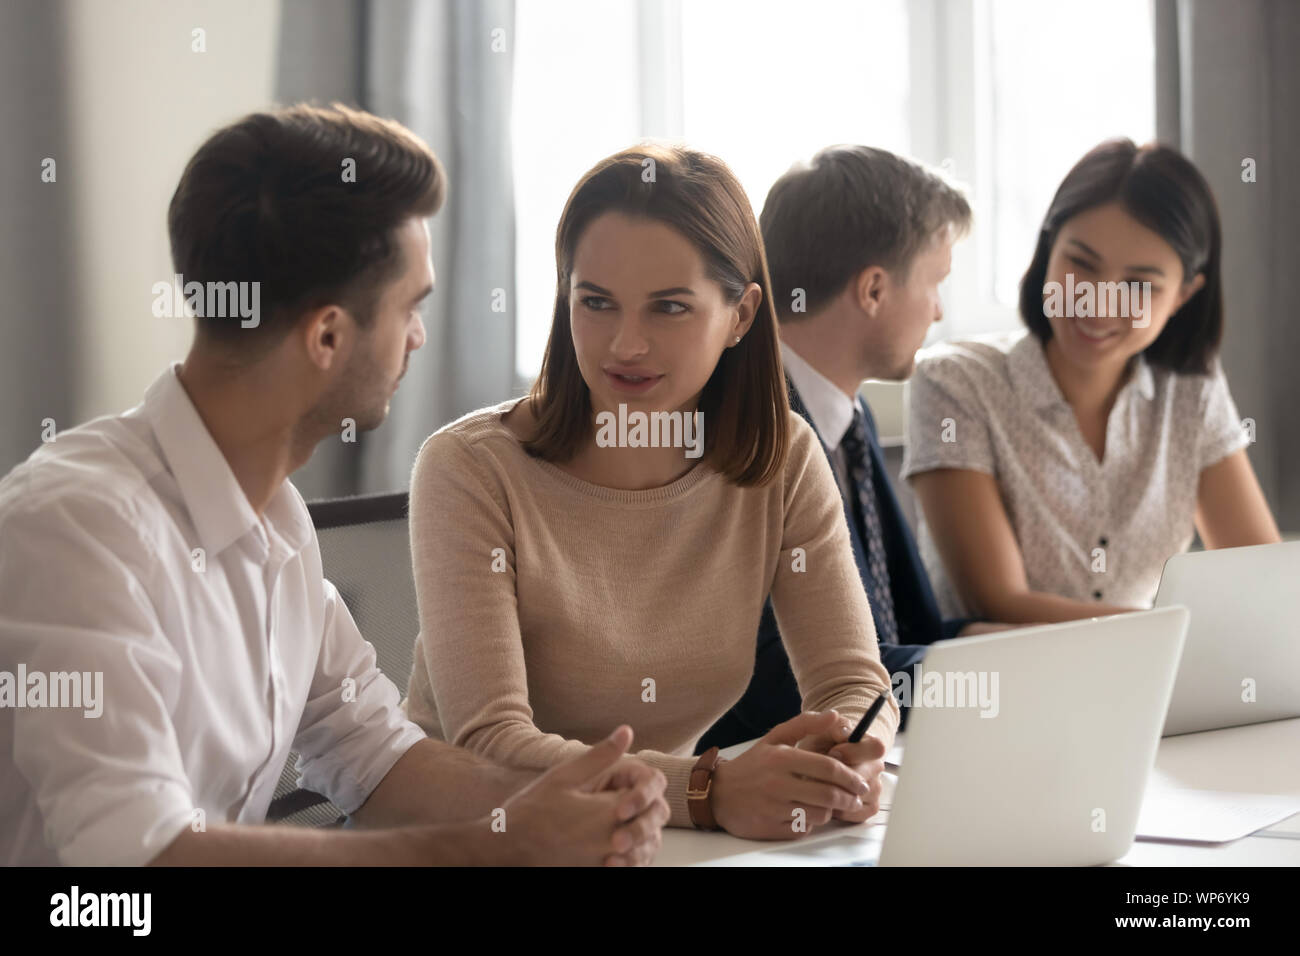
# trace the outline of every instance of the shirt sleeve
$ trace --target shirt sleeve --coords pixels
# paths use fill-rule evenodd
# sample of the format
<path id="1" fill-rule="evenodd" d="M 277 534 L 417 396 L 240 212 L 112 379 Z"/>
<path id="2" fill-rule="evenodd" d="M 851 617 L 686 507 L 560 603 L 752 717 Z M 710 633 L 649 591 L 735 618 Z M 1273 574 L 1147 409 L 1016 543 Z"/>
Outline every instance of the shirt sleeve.
<path id="1" fill-rule="evenodd" d="M 332 583 L 324 580 L 324 632 L 317 666 L 293 745 L 298 754 L 299 785 L 323 794 L 347 814 L 358 810 L 400 757 L 426 735 L 401 713 L 399 691 L 379 668 L 373 646 L 363 639 L 349 611 Z"/>
<path id="2" fill-rule="evenodd" d="M 1209 375 L 1205 378 L 1201 401 L 1201 427 L 1198 435 L 1197 452 L 1198 472 L 1213 465 L 1249 444 L 1250 438 L 1245 424 L 1240 417 L 1219 360 L 1215 359 Z"/>
<path id="3" fill-rule="evenodd" d="M 194 820 L 195 805 L 171 717 L 181 689 L 181 661 L 161 628 L 148 587 L 153 555 L 124 504 L 66 498 L 10 513 L 0 529 L 0 666 L 14 674 L 21 664 L 29 675 L 80 674 L 84 705 L 87 686 L 99 689 L 92 707 L 28 707 L 13 710 L 13 763 L 31 789 L 43 820 L 46 843 L 66 866 L 143 865 L 159 854 Z"/>
<path id="4" fill-rule="evenodd" d="M 962 373 L 958 362 L 950 357 L 922 359 L 909 381 L 906 438 L 901 477 L 906 478 L 931 470 L 949 468 L 970 470 L 996 475 L 995 462 L 986 415 L 973 382 Z"/>
<path id="5" fill-rule="evenodd" d="M 492 487 L 468 442 L 453 432 L 441 432 L 429 437 L 418 456 L 412 478 L 410 509 L 412 557 L 420 624 L 407 710 L 412 719 L 429 729 L 435 720 L 445 741 L 510 766 L 542 770 L 586 753 L 590 744 L 540 730 L 533 722 L 515 588 L 515 539 L 508 504 Z M 695 758 L 641 749 L 634 756 L 665 773 L 672 826 L 691 826 L 685 793 Z M 490 570 L 499 556 L 501 571 Z"/>
<path id="6" fill-rule="evenodd" d="M 899 723 L 899 708 L 890 690 L 889 674 L 882 665 L 872 616 L 854 558 L 841 499 L 826 457 L 816 445 L 812 430 L 800 419 L 796 424 L 785 488 L 785 525 L 771 596 L 779 628 L 807 712 L 834 709 L 855 723 L 881 693 L 887 696 L 886 705 L 868 731 L 891 745 Z"/>

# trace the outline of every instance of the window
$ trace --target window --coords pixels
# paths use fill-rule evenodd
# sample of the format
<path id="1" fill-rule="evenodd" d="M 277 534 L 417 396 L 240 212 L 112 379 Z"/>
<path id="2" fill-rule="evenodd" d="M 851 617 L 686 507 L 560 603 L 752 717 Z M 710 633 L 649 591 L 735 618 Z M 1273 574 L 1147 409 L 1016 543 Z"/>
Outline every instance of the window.
<path id="1" fill-rule="evenodd" d="M 525 0 L 516 5 L 515 73 L 512 126 L 517 245 L 516 326 L 517 375 L 526 382 L 537 375 L 549 333 L 555 294 L 554 234 L 567 197 L 577 181 L 596 161 L 637 141 L 642 135 L 636 104 L 642 86 L 636 66 L 637 4 L 631 0 L 569 0 L 562 4 Z"/>
<path id="2" fill-rule="evenodd" d="M 1155 137 L 1154 20 L 1150 4 L 1125 0 L 962 0 L 941 5 L 952 73 L 935 112 L 942 124 L 939 147 L 942 161 L 970 188 L 976 218 L 971 236 L 954 251 L 954 267 L 945 298 L 945 321 L 931 331 L 931 339 L 954 338 L 1021 327 L 1017 312 L 1019 282 L 1030 260 L 1042 219 L 1062 178 L 1084 153 L 1105 139 L 1124 135 L 1141 144 Z"/>
<path id="3" fill-rule="evenodd" d="M 1153 18 L 1149 3 L 1115 0 L 822 0 L 580 0 L 558 4 L 524 0 L 517 5 L 514 142 L 518 256 L 517 371 L 523 382 L 537 374 L 549 329 L 555 290 L 553 235 L 566 198 L 579 177 L 598 160 L 647 136 L 681 140 L 727 160 L 759 212 L 770 184 L 794 163 L 833 143 L 859 142 L 894 150 L 949 171 L 968 186 L 976 217 L 973 234 L 955 250 L 953 273 L 944 288 L 946 320 L 930 335 L 951 338 L 1016 327 L 1016 292 L 1048 203 L 1060 179 L 1086 150 L 1112 135 L 1148 141 L 1155 131 Z"/>
<path id="4" fill-rule="evenodd" d="M 690 144 L 719 156 L 730 165 L 749 195 L 757 216 L 772 183 L 797 161 L 806 160 L 823 147 L 838 143 L 867 143 L 901 153 L 910 152 L 907 15 L 904 0 L 864 3 L 859 0 L 827 0 L 795 5 L 786 0 L 715 0 L 684 5 L 681 36 L 684 101 L 683 138 Z"/>

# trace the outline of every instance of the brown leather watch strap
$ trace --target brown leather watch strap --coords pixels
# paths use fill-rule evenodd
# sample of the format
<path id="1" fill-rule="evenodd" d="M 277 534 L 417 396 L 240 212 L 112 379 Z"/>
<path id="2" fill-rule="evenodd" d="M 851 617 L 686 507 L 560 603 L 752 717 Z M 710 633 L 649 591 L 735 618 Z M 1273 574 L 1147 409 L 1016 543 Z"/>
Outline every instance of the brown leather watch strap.
<path id="1" fill-rule="evenodd" d="M 711 791 L 714 772 L 721 761 L 719 748 L 714 746 L 701 755 L 691 771 L 687 792 L 687 803 L 692 823 L 699 829 L 720 829 L 713 815 L 711 805 Z"/>

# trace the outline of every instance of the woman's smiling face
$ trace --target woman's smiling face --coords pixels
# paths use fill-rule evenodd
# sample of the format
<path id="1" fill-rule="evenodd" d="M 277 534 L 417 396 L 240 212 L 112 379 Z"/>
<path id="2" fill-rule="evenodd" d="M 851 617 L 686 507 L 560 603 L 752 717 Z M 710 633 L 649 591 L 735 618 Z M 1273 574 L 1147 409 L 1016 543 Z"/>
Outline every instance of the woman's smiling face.
<path id="1" fill-rule="evenodd" d="M 761 287 L 751 282 L 738 304 L 727 303 L 722 285 L 707 275 L 705 261 L 693 244 L 668 224 L 609 211 L 592 220 L 576 243 L 570 280 L 570 328 L 580 370 L 589 389 L 594 413 L 616 412 L 619 404 L 644 411 L 693 411 L 723 351 L 748 329 L 761 299 Z"/>
<path id="2" fill-rule="evenodd" d="M 1161 236 L 1139 222 L 1116 201 L 1080 212 L 1064 223 L 1054 241 L 1048 263 L 1044 293 L 1045 309 L 1057 349 L 1071 365 L 1089 368 L 1120 365 L 1152 344 L 1173 315 L 1204 282 L 1200 274 L 1184 283 L 1183 268 L 1177 253 Z M 1080 291 L 1090 284 L 1093 288 L 1092 316 L 1074 315 Z M 1129 284 L 1128 309 L 1112 307 L 1124 303 L 1121 295 L 1110 296 L 1104 283 Z M 1048 307 L 1050 282 L 1060 291 L 1056 308 Z M 1143 283 L 1150 283 L 1147 298 Z"/>

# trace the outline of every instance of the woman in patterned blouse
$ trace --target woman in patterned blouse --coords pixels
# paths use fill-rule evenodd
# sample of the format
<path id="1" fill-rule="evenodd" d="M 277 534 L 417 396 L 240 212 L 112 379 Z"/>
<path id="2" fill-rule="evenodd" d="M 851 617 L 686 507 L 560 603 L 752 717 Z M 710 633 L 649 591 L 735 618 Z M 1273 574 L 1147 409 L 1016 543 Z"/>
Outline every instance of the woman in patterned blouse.
<path id="1" fill-rule="evenodd" d="M 923 354 L 912 382 L 905 470 L 924 511 L 920 544 L 947 613 L 968 613 L 1009 622 L 1046 622 L 1089 617 L 1151 605 L 1165 560 L 1190 546 L 1194 528 L 1209 549 L 1280 541 L 1281 537 L 1244 449 L 1252 439 L 1250 419 L 1240 419 L 1217 359 L 1223 324 L 1220 224 L 1214 198 L 1204 178 L 1187 159 L 1169 147 L 1113 139 L 1093 149 L 1068 173 L 1051 203 L 1021 287 L 1020 312 L 1028 332 L 940 346 Z"/>

